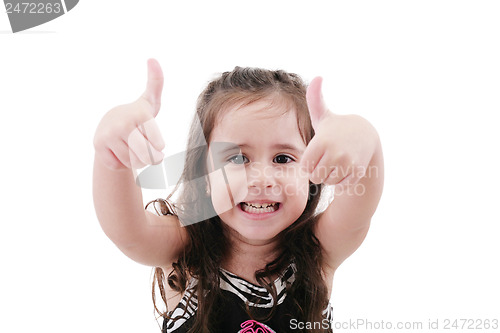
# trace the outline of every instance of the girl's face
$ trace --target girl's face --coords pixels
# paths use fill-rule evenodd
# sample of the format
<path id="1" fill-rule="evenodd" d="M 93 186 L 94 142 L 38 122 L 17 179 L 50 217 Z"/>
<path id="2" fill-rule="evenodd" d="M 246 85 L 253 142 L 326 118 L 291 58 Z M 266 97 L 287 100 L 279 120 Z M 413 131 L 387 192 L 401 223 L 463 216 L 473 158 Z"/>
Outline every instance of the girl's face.
<path id="1" fill-rule="evenodd" d="M 270 106 L 270 101 L 262 100 L 240 108 L 234 107 L 227 111 L 212 131 L 209 147 L 208 170 L 214 170 L 209 176 L 211 198 L 215 210 L 222 220 L 239 239 L 254 244 L 265 244 L 299 218 L 307 203 L 309 187 L 309 177 L 300 167 L 300 160 L 306 147 L 299 132 L 295 110 L 290 110 L 283 114 L 283 108 Z"/>

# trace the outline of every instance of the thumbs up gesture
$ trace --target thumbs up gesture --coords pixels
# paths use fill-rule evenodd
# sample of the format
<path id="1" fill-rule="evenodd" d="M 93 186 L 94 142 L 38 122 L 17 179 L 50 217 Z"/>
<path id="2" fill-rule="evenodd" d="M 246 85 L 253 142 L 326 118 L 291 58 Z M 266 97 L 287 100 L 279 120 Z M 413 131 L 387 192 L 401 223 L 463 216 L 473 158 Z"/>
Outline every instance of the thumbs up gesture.
<path id="1" fill-rule="evenodd" d="M 163 74 L 159 63 L 153 59 L 148 59 L 148 76 L 146 90 L 137 100 L 129 104 L 117 106 L 106 113 L 97 127 L 94 138 L 94 146 L 96 153 L 107 167 L 113 170 L 129 168 L 139 169 L 150 164 L 160 164 L 164 157 L 162 151 L 165 145 L 155 118 L 160 109 L 163 84 Z"/>
<path id="2" fill-rule="evenodd" d="M 316 134 L 309 143 L 301 159 L 301 166 L 309 175 L 311 182 L 318 184 L 337 185 L 344 186 L 355 185 L 364 175 L 375 150 L 378 140 L 378 134 L 372 125 L 362 117 L 354 115 L 337 115 L 328 110 L 324 102 L 321 91 L 322 77 L 316 77 L 309 85 L 306 96 L 312 124 Z"/>

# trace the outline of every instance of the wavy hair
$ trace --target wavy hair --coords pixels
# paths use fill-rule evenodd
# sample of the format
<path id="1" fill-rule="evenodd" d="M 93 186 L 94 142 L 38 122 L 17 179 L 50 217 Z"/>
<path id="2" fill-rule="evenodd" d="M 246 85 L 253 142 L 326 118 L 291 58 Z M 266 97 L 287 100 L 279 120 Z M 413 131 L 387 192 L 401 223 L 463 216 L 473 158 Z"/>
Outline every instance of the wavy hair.
<path id="1" fill-rule="evenodd" d="M 192 288 L 190 295 L 196 294 L 198 303 L 194 323 L 189 332 L 213 332 L 212 324 L 217 315 L 213 306 L 222 294 L 219 286 L 221 262 L 229 249 L 229 244 L 224 232 L 224 224 L 215 213 L 210 199 L 205 192 L 205 188 L 189 180 L 202 179 L 207 173 L 206 161 L 211 134 L 217 122 L 227 109 L 237 104 L 247 105 L 263 99 L 267 99 L 284 107 L 285 112 L 295 112 L 301 137 L 307 145 L 314 135 L 306 100 L 306 85 L 298 75 L 280 70 L 275 71 L 257 68 L 247 68 L 235 67 L 233 71 L 225 72 L 210 82 L 198 98 L 195 116 L 191 125 L 184 168 L 180 181 L 167 199 L 175 192 L 180 192 L 174 204 L 175 212 L 186 229 L 189 239 L 185 249 L 173 266 L 173 270 L 166 277 L 161 267 L 154 268 L 153 289 L 153 301 L 156 312 L 165 319 L 171 319 L 166 300 L 165 287 L 167 283 L 173 290 L 183 293 Z M 295 311 L 299 321 L 318 322 L 323 321 L 323 311 L 328 305 L 328 291 L 322 273 L 323 258 L 321 246 L 313 231 L 318 217 L 315 213 L 321 194 L 322 185 L 310 183 L 308 201 L 302 214 L 297 220 L 278 235 L 279 252 L 276 258 L 254 274 L 257 282 L 268 290 L 274 301 L 274 306 L 264 318 L 256 318 L 248 306 L 246 310 L 252 318 L 263 321 L 271 317 L 276 309 L 277 293 L 271 277 L 284 271 L 293 260 L 296 267 L 295 281 L 287 287 L 287 297 L 291 298 L 296 307 Z M 167 307 L 164 313 L 157 308 L 155 292 L 158 285 L 161 298 Z M 197 278 L 197 284 L 188 288 L 189 278 Z M 196 220 L 201 216 L 213 216 L 202 221 Z"/>

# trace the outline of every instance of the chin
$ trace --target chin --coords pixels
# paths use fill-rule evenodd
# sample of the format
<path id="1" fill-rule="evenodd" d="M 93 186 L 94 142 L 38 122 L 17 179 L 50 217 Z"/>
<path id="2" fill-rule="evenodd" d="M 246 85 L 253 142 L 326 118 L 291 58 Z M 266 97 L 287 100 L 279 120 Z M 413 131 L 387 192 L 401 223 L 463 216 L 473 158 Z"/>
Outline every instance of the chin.
<path id="1" fill-rule="evenodd" d="M 290 225 L 274 225 L 267 223 L 256 223 L 255 222 L 250 225 L 247 223 L 240 223 L 242 224 L 234 223 L 224 223 L 229 229 L 233 234 L 234 236 L 243 241 L 253 244 L 262 244 L 269 243 L 275 240 L 278 235 Z"/>

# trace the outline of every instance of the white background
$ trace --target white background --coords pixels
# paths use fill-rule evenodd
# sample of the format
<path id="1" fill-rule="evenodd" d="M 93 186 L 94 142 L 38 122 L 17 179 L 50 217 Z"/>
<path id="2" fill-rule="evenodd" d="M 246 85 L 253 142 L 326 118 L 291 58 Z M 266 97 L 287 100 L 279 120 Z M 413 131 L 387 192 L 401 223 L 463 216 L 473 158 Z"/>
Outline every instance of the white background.
<path id="1" fill-rule="evenodd" d="M 145 88 L 147 58 L 158 58 L 166 75 L 162 109 L 157 118 L 167 144 L 166 155 L 182 151 L 197 95 L 214 74 L 240 66 L 257 66 L 296 72 L 309 82 L 316 74 L 324 77 L 324 96 L 331 110 L 340 114 L 356 113 L 370 120 L 378 130 L 383 144 L 386 168 L 385 190 L 368 236 L 361 248 L 339 268 L 335 277 L 332 301 L 337 321 L 364 319 L 374 322 L 423 321 L 425 329 L 428 320 L 500 318 L 499 168 L 500 54 L 500 1 L 254 1 L 250 2 L 222 1 L 152 1 L 83 0 L 65 16 L 22 33 L 12 34 L 6 13 L 0 13 L 1 200 L 0 223 L 0 332 L 159 332 L 150 297 L 151 268 L 136 263 L 124 256 L 103 233 L 96 218 L 92 198 L 93 135 L 100 118 L 113 106 L 133 101 Z M 157 193 L 144 192 L 144 201 L 158 197 Z"/>

